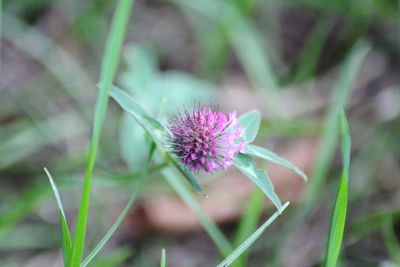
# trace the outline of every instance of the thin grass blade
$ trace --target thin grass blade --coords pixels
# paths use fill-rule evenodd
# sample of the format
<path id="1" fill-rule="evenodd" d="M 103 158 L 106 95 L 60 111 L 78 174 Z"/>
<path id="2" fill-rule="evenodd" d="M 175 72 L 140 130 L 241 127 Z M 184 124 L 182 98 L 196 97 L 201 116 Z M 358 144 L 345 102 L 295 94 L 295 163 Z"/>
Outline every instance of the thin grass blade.
<path id="1" fill-rule="evenodd" d="M 81 201 L 76 224 L 76 230 L 74 238 L 70 266 L 73 267 L 79 267 L 83 254 L 86 234 L 90 197 L 92 174 L 95 162 L 97 150 L 100 138 L 101 130 L 104 123 L 105 116 L 107 109 L 109 93 L 116 73 L 121 52 L 123 42 L 128 22 L 133 0 L 122 0 L 118 2 L 113 19 L 109 36 L 107 42 L 101 68 L 100 79 L 101 86 L 99 92 L 96 104 L 94 120 L 93 124 L 92 137 L 89 150 L 89 155 L 83 188 Z"/>
<path id="2" fill-rule="evenodd" d="M 144 169 L 141 174 L 139 179 L 135 183 L 133 191 L 125 207 L 118 217 L 114 223 L 104 236 L 96 246 L 89 254 L 82 263 L 80 267 L 84 267 L 88 265 L 106 244 L 119 227 L 127 215 L 135 200 L 143 182 L 148 173 L 151 164 L 151 160 L 153 156 L 155 148 L 155 144 L 151 144 L 150 152 L 147 163 L 145 165 Z"/>
<path id="3" fill-rule="evenodd" d="M 162 249 L 161 256 L 160 267 L 166 267 L 166 253 L 165 249 Z"/>
<path id="4" fill-rule="evenodd" d="M 262 225 L 250 236 L 239 246 L 223 261 L 219 264 L 218 263 L 217 267 L 225 267 L 230 265 L 252 245 L 264 232 L 275 220 L 275 219 L 279 217 L 289 204 L 289 202 L 287 202 L 277 211 Z"/>
<path id="5" fill-rule="evenodd" d="M 342 140 L 343 170 L 339 187 L 335 205 L 332 217 L 327 246 L 325 262 L 325 267 L 336 267 L 338 259 L 342 242 L 346 218 L 347 207 L 348 189 L 348 180 L 350 160 L 350 150 L 351 142 L 348 125 L 346 118 L 343 111 L 340 116 L 340 125 Z"/>
<path id="6" fill-rule="evenodd" d="M 264 194 L 259 188 L 255 188 L 249 200 L 245 211 L 240 221 L 238 229 L 236 233 L 235 232 L 234 245 L 235 247 L 239 246 L 246 238 L 256 230 L 259 221 L 262 215 L 263 210 Z M 246 267 L 248 258 L 250 251 L 251 250 L 247 250 L 234 262 L 233 267 Z"/>
<path id="7" fill-rule="evenodd" d="M 48 168 L 44 168 L 44 170 L 50 182 L 58 207 L 60 215 L 60 221 L 62 229 L 62 238 L 63 248 L 64 266 L 68 266 L 71 254 L 72 244 L 71 237 L 68 225 L 65 214 L 60 196 L 56 185 L 50 173 L 47 169 Z"/>
<path id="8" fill-rule="evenodd" d="M 351 52 L 347 57 L 341 68 L 338 79 L 334 88 L 328 112 L 325 119 L 323 132 L 317 154 L 315 163 L 310 176 L 310 182 L 302 200 L 302 208 L 295 211 L 284 230 L 282 231 L 283 235 L 282 240 L 289 240 L 289 235 L 293 233 L 304 220 L 312 208 L 321 190 L 320 189 L 326 179 L 330 164 L 334 154 L 337 144 L 338 122 L 338 116 L 343 107 L 345 107 L 349 97 L 354 82 L 364 58 L 370 49 L 370 46 L 361 39 L 354 47 Z M 278 245 L 277 252 L 279 255 L 275 256 L 276 262 L 272 266 L 280 266 L 279 261 L 283 258 L 284 248 L 288 244 L 285 241 Z M 271 266 L 270 262 L 265 265 Z"/>

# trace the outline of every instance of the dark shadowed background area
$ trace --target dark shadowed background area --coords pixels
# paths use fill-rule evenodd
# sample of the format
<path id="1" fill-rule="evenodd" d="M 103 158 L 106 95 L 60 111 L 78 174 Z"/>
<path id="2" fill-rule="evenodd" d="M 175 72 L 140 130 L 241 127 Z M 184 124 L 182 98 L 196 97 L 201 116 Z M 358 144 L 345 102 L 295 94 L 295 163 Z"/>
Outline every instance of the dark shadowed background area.
<path id="1" fill-rule="evenodd" d="M 263 115 L 260 131 L 255 143 L 272 150 L 290 160 L 309 176 L 307 184 L 294 174 L 276 165 L 259 162 L 268 170 L 280 198 L 291 203 L 290 207 L 263 235 L 253 246 L 247 266 L 319 267 L 323 261 L 331 214 L 335 200 L 341 169 L 336 113 L 344 106 L 349 120 L 352 141 L 348 215 L 339 266 L 382 267 L 400 266 L 400 3 L 396 0 L 198 0 L 136 0 L 132 12 L 116 84 L 131 94 L 147 111 L 167 124 L 170 115 L 180 109 L 191 108 L 195 100 L 216 105 L 223 111 L 237 110 L 238 115 L 257 108 Z M 38 0 L 21 1 L 3 0 L 1 16 L 0 158 L 0 267 L 22 266 L 33 267 L 62 266 L 58 209 L 43 167 L 50 170 L 61 192 L 68 220 L 73 224 L 77 214 L 90 139 L 101 60 L 116 1 Z M 194 214 L 174 192 L 159 172 L 163 166 L 153 166 L 141 189 L 137 200 L 121 227 L 90 266 L 159 266 L 161 249 L 166 248 L 169 267 L 197 267 L 214 266 L 221 260 L 218 251 Z M 94 173 L 87 248 L 92 248 L 112 224 L 124 207 L 144 164 L 148 151 L 148 139 L 135 122 L 110 100 Z M 230 169 L 213 175 L 199 173 L 207 198 L 195 194 L 196 200 L 228 237 L 234 239 L 240 222 L 249 212 L 254 196 L 254 185 L 239 172 Z M 254 222 L 260 222 L 273 212 L 272 203 L 266 201 L 253 216 Z"/>

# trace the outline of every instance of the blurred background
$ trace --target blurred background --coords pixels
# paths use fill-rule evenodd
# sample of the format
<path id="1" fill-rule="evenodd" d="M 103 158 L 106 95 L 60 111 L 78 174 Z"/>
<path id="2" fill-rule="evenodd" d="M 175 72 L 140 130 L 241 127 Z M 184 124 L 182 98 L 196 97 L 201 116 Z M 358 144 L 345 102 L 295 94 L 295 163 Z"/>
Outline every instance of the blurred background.
<path id="1" fill-rule="evenodd" d="M 136 0 L 132 12 L 116 84 L 133 95 L 148 112 L 168 123 L 168 117 L 180 108 L 190 108 L 194 100 L 215 104 L 225 111 L 237 110 L 239 114 L 255 109 L 261 110 L 263 119 L 256 143 L 285 157 L 307 173 L 309 180 L 306 184 L 292 173 L 274 165 L 260 162 L 260 166 L 267 168 L 282 201 L 291 201 L 291 206 L 253 246 L 247 266 L 277 266 L 300 267 L 320 266 L 323 260 L 332 207 L 335 199 L 341 168 L 336 114 L 345 105 L 353 139 L 348 214 L 340 266 L 400 266 L 400 1 L 392 0 L 232 0 L 228 1 Z M 76 218 L 89 144 L 101 60 L 116 1 L 40 0 L 18 1 L 3 0 L 1 17 L 0 160 L 0 266 L 62 266 L 57 205 L 42 167 L 48 167 L 59 187 L 71 226 Z M 218 251 L 193 213 L 171 189 L 158 171 L 164 166 L 153 166 L 127 219 L 91 266 L 159 266 L 160 249 L 166 248 L 169 266 L 202 267 L 215 265 L 220 259 Z M 87 249 L 93 248 L 114 221 L 125 205 L 148 152 L 148 141 L 141 129 L 110 100 L 94 175 Z M 255 205 L 253 184 L 237 171 L 230 170 L 212 175 L 199 174 L 208 198 L 195 195 L 198 202 L 229 238 L 236 237 L 239 223 L 250 213 L 258 224 L 274 211 L 271 202 Z"/>

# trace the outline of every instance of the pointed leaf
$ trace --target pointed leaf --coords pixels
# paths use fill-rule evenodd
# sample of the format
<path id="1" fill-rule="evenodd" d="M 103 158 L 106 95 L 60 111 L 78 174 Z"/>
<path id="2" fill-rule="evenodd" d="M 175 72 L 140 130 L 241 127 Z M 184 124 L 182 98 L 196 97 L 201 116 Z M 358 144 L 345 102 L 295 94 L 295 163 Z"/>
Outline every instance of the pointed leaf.
<path id="1" fill-rule="evenodd" d="M 72 245 L 71 237 L 68 225 L 65 214 L 60 196 L 57 188 L 55 184 L 51 175 L 47 169 L 48 168 L 43 168 L 46 173 L 50 182 L 58 207 L 60 215 L 60 219 L 62 230 L 62 239 L 63 247 L 64 265 L 68 266 L 71 253 Z"/>
<path id="2" fill-rule="evenodd" d="M 255 110 L 249 112 L 244 114 L 238 118 L 238 122 L 241 127 L 243 128 L 244 132 L 244 136 L 243 138 L 246 143 L 251 143 L 256 138 L 260 125 L 261 120 L 261 116 L 259 112 Z"/>
<path id="3" fill-rule="evenodd" d="M 162 249 L 161 257 L 160 266 L 161 267 L 166 267 L 166 254 L 165 249 Z"/>
<path id="4" fill-rule="evenodd" d="M 273 203 L 277 207 L 278 211 L 282 206 L 279 198 L 274 191 L 274 188 L 272 183 L 266 172 L 266 171 L 256 168 L 255 164 L 252 158 L 242 153 L 239 153 L 235 155 L 234 163 L 237 168 L 244 174 L 252 180 L 265 194 Z"/>
<path id="5" fill-rule="evenodd" d="M 246 152 L 257 157 L 273 162 L 293 171 L 303 178 L 306 182 L 307 181 L 307 177 L 301 170 L 285 159 L 279 156 L 273 152 L 264 148 L 253 145 L 247 145 L 245 149 Z"/>
<path id="6" fill-rule="evenodd" d="M 340 116 L 340 121 L 342 141 L 343 169 L 338 191 L 335 205 L 334 207 L 327 245 L 325 263 L 324 267 L 336 267 L 338 259 L 342 242 L 346 218 L 347 207 L 348 191 L 348 181 L 350 158 L 350 146 L 351 142 L 350 138 L 349 129 L 346 118 L 343 111 Z"/>

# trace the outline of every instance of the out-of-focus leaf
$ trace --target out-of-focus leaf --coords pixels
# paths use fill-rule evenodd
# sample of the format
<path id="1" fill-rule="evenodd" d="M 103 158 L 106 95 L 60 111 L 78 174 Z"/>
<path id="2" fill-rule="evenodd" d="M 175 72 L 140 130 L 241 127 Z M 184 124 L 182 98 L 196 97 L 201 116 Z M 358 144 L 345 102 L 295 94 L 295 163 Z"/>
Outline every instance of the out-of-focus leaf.
<path id="1" fill-rule="evenodd" d="M 246 155 L 238 152 L 235 156 L 234 161 L 235 166 L 244 174 L 252 180 L 265 194 L 272 202 L 277 208 L 279 210 L 283 207 L 279 198 L 276 194 L 272 183 L 265 170 L 257 169 L 254 162 L 252 158 Z"/>
<path id="2" fill-rule="evenodd" d="M 186 73 L 176 71 L 160 72 L 157 69 L 157 64 L 155 56 L 150 49 L 140 46 L 130 46 L 126 51 L 125 55 L 128 65 L 127 70 L 120 76 L 119 81 L 123 88 L 133 95 L 135 99 L 147 111 L 149 115 L 156 117 L 162 122 L 166 121 L 169 115 L 177 110 L 190 104 L 196 101 L 200 102 L 210 100 L 216 91 L 214 87 L 210 84 Z M 130 169 L 134 171 L 139 169 L 145 162 L 148 152 L 148 139 L 145 132 L 135 121 L 130 115 L 126 114 L 123 116 L 120 134 L 120 142 L 122 157 L 127 163 Z M 159 103 L 165 103 L 164 105 Z"/>
<path id="3" fill-rule="evenodd" d="M 238 119 L 238 123 L 242 128 L 244 131 L 244 136 L 243 138 L 246 143 L 251 143 L 256 137 L 258 132 L 259 126 L 260 128 L 261 117 L 260 113 L 256 110 L 254 110 L 240 116 Z"/>
<path id="4" fill-rule="evenodd" d="M 108 267 L 121 266 L 125 260 L 126 261 L 129 257 L 131 257 L 133 253 L 131 248 L 130 248 L 124 247 L 126 248 L 120 248 L 113 250 L 110 254 L 100 257 L 89 266 L 98 267 Z"/>
<path id="5" fill-rule="evenodd" d="M 247 145 L 245 148 L 245 152 L 260 158 L 271 161 L 284 167 L 291 170 L 296 173 L 300 176 L 306 181 L 307 177 L 301 170 L 285 159 L 279 156 L 273 152 L 269 150 L 253 145 Z"/>
<path id="6" fill-rule="evenodd" d="M 382 226 L 383 228 L 383 234 L 385 242 L 385 244 L 390 256 L 397 264 L 397 267 L 400 263 L 400 243 L 396 236 L 393 223 L 394 223 L 393 217 L 388 217 Z"/>
<path id="7" fill-rule="evenodd" d="M 166 254 L 165 249 L 162 249 L 161 256 L 160 267 L 166 267 Z"/>

